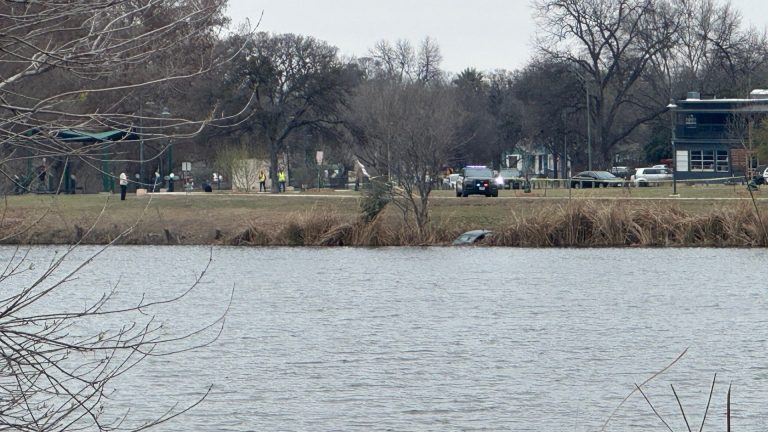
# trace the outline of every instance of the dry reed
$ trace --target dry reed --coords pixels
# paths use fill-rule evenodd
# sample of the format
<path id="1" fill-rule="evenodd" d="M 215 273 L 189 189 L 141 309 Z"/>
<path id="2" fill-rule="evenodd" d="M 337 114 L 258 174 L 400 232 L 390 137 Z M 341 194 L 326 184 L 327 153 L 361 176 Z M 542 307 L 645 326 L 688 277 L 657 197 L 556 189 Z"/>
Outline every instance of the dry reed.
<path id="1" fill-rule="evenodd" d="M 593 201 L 572 201 L 567 204 L 524 217 L 511 213 L 509 221 L 496 228 L 494 236 L 486 244 L 494 246 L 533 247 L 609 247 L 632 246 L 653 247 L 668 246 L 751 247 L 767 246 L 768 240 L 763 233 L 758 218 L 748 205 L 712 209 L 710 213 L 702 215 L 691 215 L 674 206 L 657 205 L 641 207 L 620 202 L 608 203 Z M 362 218 L 353 222 L 335 213 L 319 213 L 311 210 L 288 215 L 285 226 L 272 237 L 250 225 L 228 243 L 240 245 L 321 246 L 399 246 L 447 245 L 462 232 L 477 227 L 455 226 L 449 221 L 431 224 L 424 233 L 420 233 L 413 224 L 401 219 L 379 215 L 366 224 Z"/>
<path id="2" fill-rule="evenodd" d="M 489 226 L 467 226 L 466 220 L 445 219 L 432 222 L 423 233 L 418 231 L 413 221 L 405 220 L 395 212 L 383 212 L 370 219 L 314 209 L 289 214 L 282 225 L 263 226 L 257 219 L 247 220 L 224 232 L 213 227 L 208 231 L 188 231 L 173 225 L 139 225 L 120 239 L 122 244 L 227 244 L 245 246 L 356 246 L 367 247 L 392 246 L 448 245 L 463 232 L 471 229 L 484 228 L 494 230 L 494 235 L 484 243 L 491 246 L 524 247 L 762 247 L 768 246 L 768 236 L 761 226 L 768 225 L 768 218 L 760 218 L 754 208 L 746 203 L 711 208 L 708 212 L 689 213 L 674 205 L 615 201 L 574 200 L 560 206 L 551 206 L 534 213 L 510 213 L 505 220 Z M 21 222 L 8 219 L 0 226 L 0 234 L 7 237 L 3 243 L 38 244 L 69 244 L 77 241 L 86 244 L 107 244 L 126 228 L 112 221 L 99 224 L 86 231 L 89 221 L 79 219 L 64 225 L 53 225 L 43 230 L 24 230 Z"/>
<path id="3" fill-rule="evenodd" d="M 643 246 L 647 247 L 670 246 L 751 247 L 766 246 L 768 241 L 762 233 L 760 221 L 748 205 L 713 209 L 710 213 L 703 215 L 691 215 L 673 206 L 650 206 L 638 207 L 619 202 L 605 205 L 594 201 L 574 201 L 552 211 L 515 220 L 498 230 L 492 239 L 492 244 L 498 246 L 539 247 L 600 247 Z"/>
<path id="4" fill-rule="evenodd" d="M 754 211 L 747 205 L 717 208 L 705 215 L 691 215 L 674 206 L 656 205 L 641 207 L 620 202 L 608 203 L 593 201 L 572 201 L 565 205 L 523 217 L 512 213 L 508 220 L 495 229 L 495 234 L 486 244 L 494 246 L 525 247 L 618 247 L 627 246 L 660 247 L 670 246 L 745 247 L 760 247 L 768 245 L 768 240 Z M 291 215 L 284 226 L 271 236 L 250 226 L 232 240 L 230 244 L 247 245 L 319 246 L 394 246 L 447 245 L 462 232 L 476 227 L 457 227 L 449 221 L 431 224 L 425 233 L 419 233 L 415 226 L 400 219 L 379 215 L 368 223 L 362 218 L 353 222 L 335 213 L 319 213 L 312 210 Z"/>

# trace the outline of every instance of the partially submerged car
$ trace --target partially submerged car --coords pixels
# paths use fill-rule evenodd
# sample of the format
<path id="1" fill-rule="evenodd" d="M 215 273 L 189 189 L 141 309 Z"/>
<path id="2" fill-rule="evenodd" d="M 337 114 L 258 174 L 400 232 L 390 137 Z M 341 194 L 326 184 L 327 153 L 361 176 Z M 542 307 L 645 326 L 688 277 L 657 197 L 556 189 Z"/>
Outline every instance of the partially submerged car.
<path id="1" fill-rule="evenodd" d="M 453 245 L 469 245 L 476 244 L 481 242 L 492 235 L 492 231 L 483 229 L 474 230 L 468 231 L 462 234 L 452 242 Z"/>

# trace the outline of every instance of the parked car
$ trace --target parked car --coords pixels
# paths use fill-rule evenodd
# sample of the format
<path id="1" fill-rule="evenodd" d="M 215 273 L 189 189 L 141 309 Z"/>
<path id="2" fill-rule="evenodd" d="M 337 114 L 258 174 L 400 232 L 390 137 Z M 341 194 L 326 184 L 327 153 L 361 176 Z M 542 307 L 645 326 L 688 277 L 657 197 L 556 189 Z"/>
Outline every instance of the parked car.
<path id="1" fill-rule="evenodd" d="M 607 186 L 617 187 L 622 186 L 624 182 L 622 178 L 617 177 L 609 172 L 605 171 L 583 171 L 571 177 L 570 182 L 570 188 L 578 188 L 609 187 Z"/>
<path id="2" fill-rule="evenodd" d="M 672 171 L 665 167 L 651 167 L 649 168 L 637 168 L 636 173 L 630 178 L 638 188 L 639 187 L 653 185 L 658 185 L 663 182 L 668 182 L 673 180 Z"/>
<path id="3" fill-rule="evenodd" d="M 768 165 L 763 165 L 756 167 L 754 171 L 754 175 L 757 177 L 758 176 L 763 177 L 764 180 L 768 180 Z"/>
<path id="4" fill-rule="evenodd" d="M 461 174 L 454 173 L 456 174 L 450 174 L 446 177 L 443 178 L 443 184 L 444 188 L 449 189 L 455 189 L 456 185 L 456 183 L 461 176 Z"/>
<path id="5" fill-rule="evenodd" d="M 462 171 L 462 176 L 456 181 L 456 196 L 466 197 L 473 194 L 481 194 L 487 197 L 498 197 L 498 187 L 494 179 L 493 172 L 491 169 L 485 166 L 467 166 Z"/>
<path id="6" fill-rule="evenodd" d="M 468 231 L 462 234 L 452 242 L 453 245 L 467 245 L 476 244 L 481 242 L 492 235 L 492 231 L 483 229 L 474 230 Z"/>
<path id="7" fill-rule="evenodd" d="M 619 177 L 626 179 L 630 177 L 630 171 L 629 167 L 625 166 L 615 166 L 611 168 L 610 172 L 616 176 Z"/>
<path id="8" fill-rule="evenodd" d="M 502 168 L 496 178 L 496 182 L 498 187 L 502 187 L 506 189 L 520 189 L 523 185 L 525 180 L 521 175 L 520 171 L 516 168 Z"/>

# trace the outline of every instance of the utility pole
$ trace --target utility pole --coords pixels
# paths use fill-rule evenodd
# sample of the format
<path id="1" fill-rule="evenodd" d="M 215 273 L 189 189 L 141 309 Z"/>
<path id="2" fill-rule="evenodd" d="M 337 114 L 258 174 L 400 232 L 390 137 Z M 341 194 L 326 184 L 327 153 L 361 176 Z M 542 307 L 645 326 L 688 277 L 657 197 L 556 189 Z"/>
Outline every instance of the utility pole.
<path id="1" fill-rule="evenodd" d="M 568 179 L 567 170 L 567 166 L 568 162 L 567 155 L 567 114 L 564 108 L 562 112 L 563 124 L 563 156 L 561 161 L 562 169 L 562 179 Z"/>
<path id="2" fill-rule="evenodd" d="M 677 197 L 676 182 L 677 163 L 676 146 L 676 112 L 677 106 L 672 98 L 667 106 L 667 107 L 670 112 L 671 136 L 672 158 L 672 180 L 673 190 L 672 195 Z"/>
<path id="3" fill-rule="evenodd" d="M 589 86 L 585 78 L 586 100 L 587 130 L 587 141 L 588 163 L 588 170 L 592 171 L 592 162 L 591 139 L 591 119 L 590 96 Z"/>
<path id="4" fill-rule="evenodd" d="M 145 178 L 144 163 L 145 156 L 144 155 L 144 140 L 143 117 L 143 101 L 139 101 L 140 106 L 139 107 L 139 130 L 140 134 L 139 147 L 140 156 L 139 154 L 140 163 L 139 172 L 140 175 L 138 181 L 137 188 L 143 188 L 145 187 L 143 183 Z"/>

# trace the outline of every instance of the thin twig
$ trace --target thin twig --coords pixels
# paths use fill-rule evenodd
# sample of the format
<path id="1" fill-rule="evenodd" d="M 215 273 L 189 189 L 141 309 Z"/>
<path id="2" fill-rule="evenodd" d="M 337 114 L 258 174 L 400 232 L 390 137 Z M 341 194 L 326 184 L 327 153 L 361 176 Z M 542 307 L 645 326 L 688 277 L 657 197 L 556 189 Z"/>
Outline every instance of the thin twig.
<path id="1" fill-rule="evenodd" d="M 699 431 L 700 432 L 702 432 L 706 419 L 710 405 L 715 385 L 716 381 L 717 374 L 715 373 L 711 387 L 707 405 L 703 416 L 701 425 Z"/>
<path id="2" fill-rule="evenodd" d="M 768 244 L 768 232 L 763 222 L 759 208 L 755 197 L 752 189 L 748 184 L 747 189 L 750 195 L 751 200 L 755 209 L 757 219 L 760 226 L 762 230 L 763 236 L 764 246 Z"/>
<path id="3" fill-rule="evenodd" d="M 675 390 L 673 385 L 671 383 L 670 386 L 677 402 L 680 408 L 682 416 L 685 422 L 687 428 L 689 432 L 692 432 L 691 428 L 684 410 L 682 403 Z"/>
<path id="4" fill-rule="evenodd" d="M 729 383 L 729 386 L 727 394 L 726 418 L 727 426 L 726 432 L 731 432 L 731 383 Z"/>

